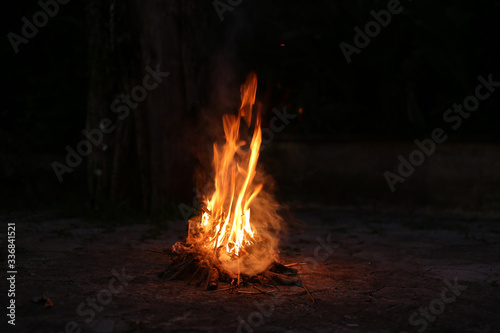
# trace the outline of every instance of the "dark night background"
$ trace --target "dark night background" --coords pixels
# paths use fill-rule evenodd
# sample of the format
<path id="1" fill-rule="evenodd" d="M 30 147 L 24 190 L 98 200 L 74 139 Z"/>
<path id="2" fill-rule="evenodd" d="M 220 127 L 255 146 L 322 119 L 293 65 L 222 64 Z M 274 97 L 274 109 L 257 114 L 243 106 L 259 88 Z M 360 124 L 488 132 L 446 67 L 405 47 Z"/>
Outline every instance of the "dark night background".
<path id="1" fill-rule="evenodd" d="M 3 311 L 0 332 L 89 332 L 112 333 L 137 332 L 276 332 L 400 332 L 499 332 L 500 277 L 500 86 L 455 130 L 442 119 L 446 111 L 475 93 L 481 77 L 500 83 L 500 0 L 401 0 L 402 11 L 347 63 L 339 44 L 354 44 L 355 26 L 363 30 L 373 19 L 371 12 L 385 10 L 396 0 L 365 1 L 355 0 L 73 0 L 59 6 L 57 12 L 16 54 L 7 36 L 12 32 L 20 36 L 24 17 L 31 22 L 43 3 L 53 3 L 57 0 L 17 0 L 5 2 L 2 9 L 0 136 L 0 221 L 5 221 L 0 232 L 0 308 L 5 309 L 15 298 L 17 326 L 8 325 Z M 240 278 L 225 277 L 214 247 L 213 256 L 195 257 L 209 250 L 203 234 L 201 247 L 191 246 L 187 221 L 199 206 L 199 191 L 208 195 L 213 143 L 223 141 L 222 114 L 239 112 L 241 85 L 252 70 L 258 75 L 257 105 L 262 111 L 263 144 L 258 166 L 268 175 L 259 199 L 274 191 L 283 222 L 272 225 L 276 245 L 267 257 L 273 263 L 262 272 Z M 435 145 L 435 151 L 391 188 L 385 177 L 406 171 L 403 163 L 420 152 L 414 140 L 429 140 L 436 128 L 443 128 L 448 140 Z M 122 98 L 140 88 L 152 70 L 167 73 L 156 77 L 157 84 L 138 105 L 128 107 Z M 88 140 L 81 131 L 94 133 L 91 153 L 58 176 L 53 167 L 68 168 L 68 150 L 78 150 Z M 274 261 L 298 269 L 293 286 L 268 277 Z M 245 253 L 262 258 L 252 250 L 271 243 L 256 223 L 256 242 L 243 245 Z M 253 201 L 252 220 L 269 226 L 273 210 L 260 215 Z M 178 241 L 198 252 L 189 257 L 178 253 Z M 198 265 L 189 284 L 178 274 Z M 213 4 L 234 4 L 220 18 Z M 7 269 L 15 269 L 15 297 L 6 294 L 14 284 Z M 15 226 L 15 235 L 8 234 L 8 223 Z M 275 121 L 286 112 L 290 119 Z M 240 131 L 251 134 L 245 124 Z M 219 289 L 208 291 L 214 282 Z M 15 247 L 15 256 L 6 252 Z"/>
<path id="2" fill-rule="evenodd" d="M 73 1 L 61 7 L 58 14 L 15 54 L 6 36 L 2 44 L 4 92 L 0 121 L 2 206 L 5 211 L 55 209 L 78 215 L 125 207 L 151 215 L 157 210 L 167 214 L 178 214 L 176 207 L 181 201 L 191 204 L 195 170 L 202 164 L 196 155 L 215 140 L 213 126 L 224 112 L 234 112 L 237 102 L 239 86 L 248 72 L 255 70 L 259 77 L 258 97 L 264 108 L 264 125 L 272 115 L 272 109 L 286 106 L 289 113 L 301 114 L 273 139 L 262 155 L 262 163 L 277 180 L 277 195 L 283 202 L 300 204 L 314 203 L 408 208 L 429 207 L 436 208 L 466 206 L 473 210 L 496 209 L 500 191 L 498 174 L 499 96 L 496 92 L 455 132 L 441 119 L 444 111 L 474 92 L 480 75 L 500 80 L 498 41 L 500 1 L 423 1 L 401 1 L 404 11 L 392 17 L 390 24 L 347 64 L 339 45 L 342 41 L 353 45 L 354 26 L 362 28 L 373 19 L 369 11 L 386 9 L 387 1 L 360 2 L 322 1 L 244 1 L 231 12 L 226 11 L 222 23 L 210 1 L 175 2 L 167 12 L 181 36 L 176 40 L 168 24 L 146 28 L 143 20 L 124 4 Z M 110 105 L 118 93 L 128 93 L 135 82 L 140 82 L 145 65 L 155 66 L 158 49 L 145 56 L 139 49 L 160 48 L 159 43 L 167 43 L 162 54 L 174 60 L 166 60 L 162 70 L 172 72 L 177 59 L 193 65 L 194 74 L 183 79 L 186 86 L 196 86 L 186 103 L 159 111 L 180 127 L 167 136 L 169 144 L 186 150 L 179 155 L 175 149 L 168 158 L 185 162 L 184 172 L 176 174 L 177 166 L 157 178 L 182 178 L 182 184 L 158 189 L 169 193 L 158 200 L 141 203 L 147 193 L 137 194 L 140 183 L 134 155 L 125 156 L 121 163 L 128 183 L 138 183 L 116 190 L 121 193 L 113 198 L 112 190 L 93 188 L 92 164 L 118 157 L 94 157 L 90 164 L 88 158 L 59 184 L 50 164 L 53 160 L 64 162 L 67 144 L 74 148 L 82 138 L 81 130 L 92 127 L 108 110 L 94 111 Z M 383 171 L 396 172 L 399 154 L 406 157 L 415 147 L 412 140 L 427 138 L 435 127 L 444 127 L 450 139 L 438 148 L 395 193 L 391 193 L 383 177 Z M 40 9 L 36 1 L 16 1 L 9 4 L 2 21 L 4 37 L 10 31 L 20 34 L 22 16 L 30 17 Z M 104 138 L 112 152 L 120 144 L 112 133 Z M 103 105 L 92 108 L 89 103 L 90 93 L 99 94 Z M 140 33 L 148 29 L 162 37 L 146 42 Z M 181 54 L 169 48 L 168 43 L 183 43 Z M 122 145 L 133 144 L 141 134 L 136 133 Z M 202 137 L 208 144 L 204 146 L 192 136 Z M 202 123 L 208 118 L 213 122 L 205 129 Z M 100 74 L 108 81 L 99 85 Z M 104 173 L 118 172 L 110 167 Z M 110 6 L 115 6 L 112 19 Z"/>

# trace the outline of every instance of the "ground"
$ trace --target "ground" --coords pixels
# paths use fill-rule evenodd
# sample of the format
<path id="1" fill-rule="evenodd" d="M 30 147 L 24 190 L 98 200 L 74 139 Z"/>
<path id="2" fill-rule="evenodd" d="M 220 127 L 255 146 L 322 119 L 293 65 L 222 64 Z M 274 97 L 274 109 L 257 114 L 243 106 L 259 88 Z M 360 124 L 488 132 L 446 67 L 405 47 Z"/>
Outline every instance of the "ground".
<path id="1" fill-rule="evenodd" d="M 15 331 L 3 318 L 2 332 L 189 332 L 424 332 L 500 332 L 500 222 L 490 217 L 454 217 L 436 214 L 331 208 L 310 208 L 296 211 L 295 218 L 282 242 L 280 260 L 284 263 L 306 262 L 298 266 L 300 277 L 314 299 L 314 303 L 300 286 L 282 286 L 271 294 L 231 294 L 224 290 L 208 292 L 182 281 L 170 281 L 157 277 L 169 264 L 169 256 L 149 250 L 160 250 L 185 237 L 186 225 L 183 221 L 168 222 L 168 227 L 145 224 L 107 227 L 81 219 L 56 219 L 50 213 L 10 215 L 3 220 L 16 222 L 17 275 L 16 282 L 16 322 Z M 39 299 L 43 294 L 52 301 L 53 307 Z M 2 290 L 7 290 L 5 271 L 1 280 Z M 1 306 L 5 309 L 7 297 L 2 291 Z M 248 287 L 247 292 L 259 292 Z"/>

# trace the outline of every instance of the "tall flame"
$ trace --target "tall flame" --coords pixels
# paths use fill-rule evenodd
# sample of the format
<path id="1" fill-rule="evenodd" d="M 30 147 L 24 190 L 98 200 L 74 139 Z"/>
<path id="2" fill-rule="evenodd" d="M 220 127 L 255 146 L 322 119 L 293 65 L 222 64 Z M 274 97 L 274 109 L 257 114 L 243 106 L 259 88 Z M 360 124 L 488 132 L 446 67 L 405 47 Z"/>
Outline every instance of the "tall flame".
<path id="1" fill-rule="evenodd" d="M 242 274 L 255 275 L 265 270 L 276 258 L 279 239 L 278 235 L 282 220 L 278 213 L 279 206 L 271 195 L 264 190 L 263 183 L 267 181 L 266 174 L 257 170 L 257 165 L 262 138 L 260 109 L 256 112 L 255 121 L 252 127 L 252 112 L 255 101 L 257 86 L 257 75 L 251 72 L 241 89 L 241 104 L 237 115 L 223 115 L 223 125 L 225 142 L 220 145 L 214 142 L 213 149 L 214 191 L 205 198 L 202 215 L 190 220 L 187 245 L 190 250 L 198 254 L 199 260 L 204 261 L 211 267 L 214 263 L 228 274 L 234 276 Z M 249 143 L 240 139 L 240 128 L 242 118 L 249 128 L 253 127 L 253 133 Z"/>
<path id="2" fill-rule="evenodd" d="M 238 115 L 223 115 L 223 125 L 226 142 L 221 147 L 214 143 L 213 167 L 215 174 L 215 190 L 206 203 L 208 211 L 203 213 L 201 223 L 205 234 L 215 234 L 208 239 L 207 245 L 212 248 L 224 247 L 228 255 L 240 256 L 244 246 L 253 244 L 255 232 L 250 219 L 250 205 L 262 188 L 262 184 L 254 185 L 253 181 L 256 173 L 256 169 L 262 137 L 260 111 L 257 115 L 254 132 L 249 146 L 249 150 L 244 152 L 241 148 L 246 144 L 240 138 L 240 122 L 242 117 L 250 127 L 252 115 L 252 110 L 255 100 L 257 85 L 257 76 L 253 73 L 247 77 L 246 83 L 241 87 L 241 104 Z"/>

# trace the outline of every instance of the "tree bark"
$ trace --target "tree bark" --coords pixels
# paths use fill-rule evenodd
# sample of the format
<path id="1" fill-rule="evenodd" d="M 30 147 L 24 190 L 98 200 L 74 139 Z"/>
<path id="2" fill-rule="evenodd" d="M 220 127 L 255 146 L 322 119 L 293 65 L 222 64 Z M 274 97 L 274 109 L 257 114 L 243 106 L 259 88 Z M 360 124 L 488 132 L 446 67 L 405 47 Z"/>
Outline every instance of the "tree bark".
<path id="1" fill-rule="evenodd" d="M 204 15 L 198 1 L 167 1 L 110 0 L 101 2 L 95 2 L 88 8 L 90 81 L 88 105 L 87 126 L 88 131 L 98 128 L 103 119 L 110 118 L 116 128 L 110 133 L 105 135 L 102 144 L 98 145 L 88 159 L 88 184 L 93 205 L 98 208 L 108 205 L 130 205 L 142 208 L 148 213 L 153 213 L 169 204 L 192 199 L 192 187 L 193 159 L 186 146 L 186 132 L 195 127 L 193 123 L 199 110 L 203 63 L 202 36 L 199 32 L 204 30 Z M 147 67 L 169 73 L 157 87 L 147 92 L 147 97 L 135 107 L 129 106 L 129 114 L 114 112 L 110 109 L 116 99 L 121 100 L 123 95 L 130 95 L 134 88 L 143 85 L 143 79 L 148 73 Z M 124 101 L 115 105 L 127 105 Z"/>

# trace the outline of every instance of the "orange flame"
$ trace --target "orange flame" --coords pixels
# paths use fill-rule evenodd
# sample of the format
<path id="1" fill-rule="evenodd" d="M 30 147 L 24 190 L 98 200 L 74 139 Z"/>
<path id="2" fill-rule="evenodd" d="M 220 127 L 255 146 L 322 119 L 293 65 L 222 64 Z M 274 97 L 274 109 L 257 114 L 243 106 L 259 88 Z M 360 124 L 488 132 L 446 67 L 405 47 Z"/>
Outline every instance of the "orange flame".
<path id="1" fill-rule="evenodd" d="M 256 173 L 256 169 L 262 137 L 260 111 L 257 115 L 254 132 L 247 152 L 243 152 L 241 148 L 246 142 L 240 140 L 240 122 L 242 117 L 250 127 L 252 115 L 252 110 L 255 100 L 257 85 L 257 76 L 253 73 L 247 77 L 246 83 L 241 87 L 241 104 L 238 115 L 223 115 L 223 125 L 226 142 L 221 147 L 214 143 L 213 167 L 215 174 L 215 190 L 206 203 L 208 212 L 204 212 L 201 218 L 201 224 L 204 234 L 208 236 L 205 244 L 210 248 L 216 249 L 223 247 L 228 255 L 240 256 L 242 250 L 245 246 L 254 244 L 255 231 L 250 220 L 250 205 L 262 188 L 262 184 L 254 185 L 253 181 Z"/>

